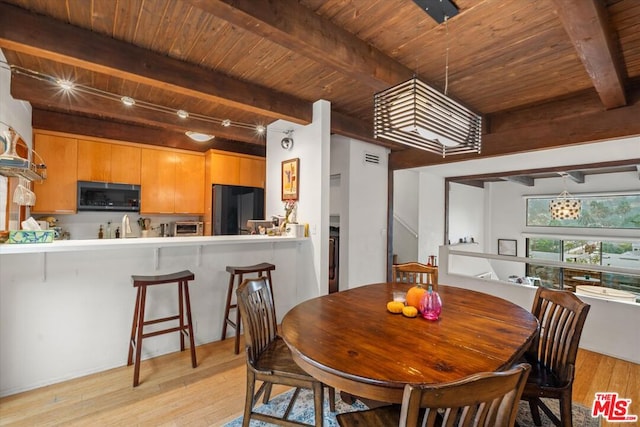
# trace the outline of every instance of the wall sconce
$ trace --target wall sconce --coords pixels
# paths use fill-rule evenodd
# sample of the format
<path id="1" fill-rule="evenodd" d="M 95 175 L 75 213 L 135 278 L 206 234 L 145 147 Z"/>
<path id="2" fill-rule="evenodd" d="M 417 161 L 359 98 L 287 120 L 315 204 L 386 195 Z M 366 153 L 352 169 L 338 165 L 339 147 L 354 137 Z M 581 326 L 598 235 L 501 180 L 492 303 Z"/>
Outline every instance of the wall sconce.
<path id="1" fill-rule="evenodd" d="M 281 140 L 281 147 L 286 150 L 290 150 L 293 146 L 294 142 L 292 135 L 294 131 L 291 129 L 284 131 L 284 132 L 286 136 Z"/>

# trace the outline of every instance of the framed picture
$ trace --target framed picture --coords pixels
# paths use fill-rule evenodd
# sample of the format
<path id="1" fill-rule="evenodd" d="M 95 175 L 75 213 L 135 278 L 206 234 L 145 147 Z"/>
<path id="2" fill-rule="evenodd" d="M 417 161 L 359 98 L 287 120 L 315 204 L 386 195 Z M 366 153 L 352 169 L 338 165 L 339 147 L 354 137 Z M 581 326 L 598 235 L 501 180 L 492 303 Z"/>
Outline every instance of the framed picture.
<path id="1" fill-rule="evenodd" d="M 513 256 L 517 256 L 517 240 L 505 239 L 498 239 L 498 254 L 501 255 Z"/>
<path id="2" fill-rule="evenodd" d="M 282 190 L 281 192 L 283 201 L 288 200 L 298 200 L 299 196 L 299 157 L 294 159 L 286 160 L 282 162 L 281 172 L 282 178 Z"/>

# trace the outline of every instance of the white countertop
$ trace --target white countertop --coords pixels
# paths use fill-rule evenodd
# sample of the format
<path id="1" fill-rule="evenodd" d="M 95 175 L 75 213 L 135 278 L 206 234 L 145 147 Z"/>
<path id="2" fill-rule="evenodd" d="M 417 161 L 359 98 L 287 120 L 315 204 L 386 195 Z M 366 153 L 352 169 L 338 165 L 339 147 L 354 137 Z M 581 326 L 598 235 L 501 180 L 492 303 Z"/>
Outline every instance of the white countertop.
<path id="1" fill-rule="evenodd" d="M 226 235 L 224 236 L 171 237 L 128 238 L 122 239 L 99 239 L 77 240 L 58 240 L 51 243 L 21 244 L 0 244 L 0 255 L 9 254 L 41 253 L 54 252 L 66 252 L 90 250 L 103 250 L 127 247 L 140 248 L 157 248 L 177 246 L 199 246 L 208 245 L 254 243 L 274 243 L 300 241 L 308 240 L 308 238 L 302 237 L 273 236 L 261 235 Z"/>

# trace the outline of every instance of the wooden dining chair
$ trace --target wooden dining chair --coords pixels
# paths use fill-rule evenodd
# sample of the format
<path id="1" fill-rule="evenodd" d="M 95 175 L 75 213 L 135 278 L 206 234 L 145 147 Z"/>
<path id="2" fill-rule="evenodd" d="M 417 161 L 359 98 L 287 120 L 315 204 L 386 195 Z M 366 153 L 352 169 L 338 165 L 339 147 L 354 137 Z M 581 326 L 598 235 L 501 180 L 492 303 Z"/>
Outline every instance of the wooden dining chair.
<path id="1" fill-rule="evenodd" d="M 426 287 L 429 283 L 429 275 L 431 280 L 432 289 L 437 292 L 438 278 L 438 267 L 431 266 L 416 262 L 410 262 L 406 263 L 392 265 L 392 282 L 399 282 L 415 284 L 421 284 Z"/>
<path id="2" fill-rule="evenodd" d="M 246 344 L 247 384 L 243 426 L 248 427 L 251 419 L 258 420 L 277 425 L 308 425 L 287 419 L 301 388 L 312 389 L 314 396 L 315 426 L 323 426 L 323 413 L 324 385 L 309 375 L 294 362 L 289 348 L 277 332 L 277 323 L 272 293 L 266 277 L 244 279 L 236 291 L 238 305 L 240 310 Z M 263 403 L 268 403 L 273 383 L 296 387 L 293 395 L 283 416 L 279 417 L 255 412 L 254 407 L 264 392 Z M 330 411 L 335 411 L 335 389 L 329 388 Z M 256 381 L 263 381 L 258 390 L 255 391 Z"/>
<path id="3" fill-rule="evenodd" d="M 582 331 L 590 306 L 582 301 L 572 292 L 538 287 L 533 303 L 532 312 L 539 320 L 539 333 L 530 346 L 524 360 L 532 365 L 532 370 L 524 390 L 522 399 L 528 401 L 534 422 L 538 426 L 542 425 L 538 407 L 551 419 L 556 426 L 572 426 L 572 389 L 577 351 Z M 559 399 L 560 417 L 559 420 L 540 398 Z"/>
<path id="4" fill-rule="evenodd" d="M 370 427 L 386 427 L 445 426 L 507 427 L 514 425 L 522 392 L 531 367 L 524 362 L 507 371 L 474 374 L 461 380 L 445 384 L 432 384 L 419 386 L 405 385 L 402 405 L 391 405 L 363 411 L 347 413 L 337 415 L 338 424 L 343 427 L 365 426 Z"/>

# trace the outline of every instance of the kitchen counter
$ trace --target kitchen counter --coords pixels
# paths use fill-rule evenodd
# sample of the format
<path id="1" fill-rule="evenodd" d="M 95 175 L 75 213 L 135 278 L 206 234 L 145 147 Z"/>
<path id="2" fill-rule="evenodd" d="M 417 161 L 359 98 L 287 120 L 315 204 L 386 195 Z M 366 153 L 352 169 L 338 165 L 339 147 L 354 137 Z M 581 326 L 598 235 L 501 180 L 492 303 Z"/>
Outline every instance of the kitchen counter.
<path id="1" fill-rule="evenodd" d="M 256 235 L 226 235 L 222 236 L 163 237 L 155 237 L 115 239 L 62 240 L 58 240 L 51 243 L 29 244 L 0 244 L 0 255 L 11 254 L 84 251 L 86 250 L 97 251 L 102 250 L 132 248 L 157 248 L 230 244 L 255 243 L 275 243 L 307 240 L 309 238 L 299 237 Z"/>
<path id="2" fill-rule="evenodd" d="M 229 277 L 226 265 L 250 265 L 268 261 L 277 267 L 272 274 L 274 297 L 278 319 L 299 302 L 319 295 L 320 289 L 314 266 L 314 248 L 311 238 L 301 238 L 255 235 L 190 237 L 65 240 L 39 244 L 1 244 L 0 252 L 0 397 L 53 383 L 125 365 L 135 299 L 131 276 L 163 274 L 188 269 L 194 273 L 196 279 L 189 284 L 196 346 L 220 339 Z M 176 305 L 175 287 L 154 286 L 149 295 L 148 310 L 169 315 Z M 143 359 L 180 350 L 178 334 L 168 334 L 144 340 Z M 151 375 L 150 371 L 143 371 L 142 376 Z"/>

